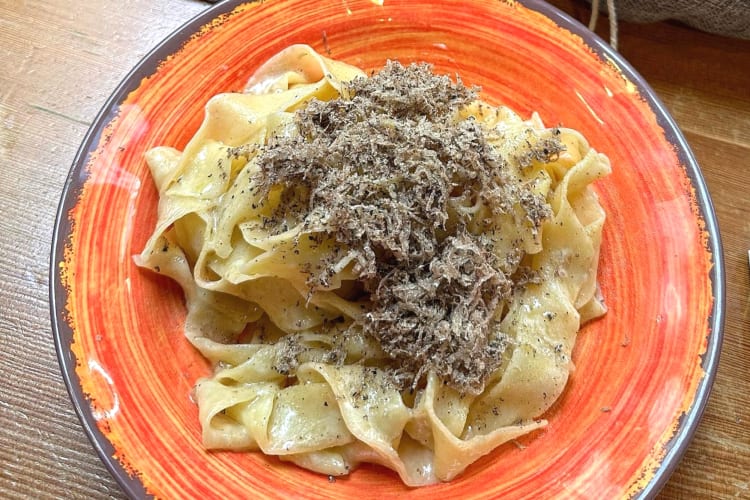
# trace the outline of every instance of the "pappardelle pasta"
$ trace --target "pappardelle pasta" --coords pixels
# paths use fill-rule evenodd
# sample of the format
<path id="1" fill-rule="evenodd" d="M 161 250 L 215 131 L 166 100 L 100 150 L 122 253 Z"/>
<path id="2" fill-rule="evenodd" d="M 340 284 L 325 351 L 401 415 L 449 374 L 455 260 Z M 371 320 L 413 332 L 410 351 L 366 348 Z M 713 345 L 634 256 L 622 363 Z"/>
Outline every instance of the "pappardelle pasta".
<path id="1" fill-rule="evenodd" d="M 157 146 L 146 157 L 160 195 L 156 230 L 135 262 L 175 280 L 184 290 L 187 309 L 185 336 L 216 368 L 194 386 L 204 443 L 208 449 L 259 450 L 325 475 L 345 475 L 362 463 L 380 464 L 397 472 L 405 484 L 415 487 L 453 479 L 472 463 L 501 444 L 545 426 L 542 415 L 562 393 L 572 368 L 571 353 L 580 324 L 606 312 L 597 290 L 597 267 L 604 213 L 590 184 L 610 172 L 609 162 L 572 129 L 546 128 L 536 114 L 526 121 L 506 107 L 491 107 L 477 98 L 477 90 L 433 73 L 427 64 L 405 66 L 392 62 L 369 78 L 358 68 L 323 57 L 304 45 L 293 45 L 270 59 L 249 79 L 245 92 L 216 95 L 207 103 L 204 123 L 183 150 Z"/>

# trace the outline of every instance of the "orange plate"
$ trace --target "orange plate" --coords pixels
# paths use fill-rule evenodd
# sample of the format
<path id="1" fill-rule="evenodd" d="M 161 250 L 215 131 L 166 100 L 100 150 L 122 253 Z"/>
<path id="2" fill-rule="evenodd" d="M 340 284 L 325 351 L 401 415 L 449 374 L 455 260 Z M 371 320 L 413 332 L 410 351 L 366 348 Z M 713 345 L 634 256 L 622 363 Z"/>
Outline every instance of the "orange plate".
<path id="1" fill-rule="evenodd" d="M 325 2 L 314 0 L 274 0 L 256 3 L 221 2 L 185 26 L 144 59 L 112 96 L 84 142 L 72 170 L 61 203 L 53 250 L 52 315 L 60 363 L 77 411 L 98 453 L 131 497 L 278 497 L 387 498 L 408 495 L 415 498 L 568 496 L 609 498 L 656 494 L 681 457 L 703 411 L 718 360 L 724 307 L 723 267 L 716 223 L 701 174 L 680 132 L 653 93 L 626 62 L 582 26 L 542 2 L 388 0 Z M 335 482 L 259 453 L 206 452 L 201 445 L 197 408 L 190 398 L 191 387 L 210 367 L 183 337 L 184 308 L 181 290 L 171 281 L 138 269 L 130 258 L 141 250 L 156 221 L 157 194 L 142 155 L 156 144 L 182 148 L 201 124 L 204 103 L 216 93 L 241 89 L 248 76 L 267 58 L 292 43 L 308 43 L 321 52 L 371 71 L 391 59 L 431 62 L 439 73 L 459 74 L 465 83 L 480 85 L 485 101 L 507 104 L 525 116 L 537 110 L 546 124 L 578 128 L 596 149 L 610 156 L 614 173 L 595 185 L 608 216 L 602 246 L 600 282 L 610 313 L 582 329 L 574 354 L 576 369 L 562 398 L 546 415 L 550 423 L 547 429 L 493 451 L 453 482 L 420 489 L 406 489 L 394 473 L 368 465 Z"/>

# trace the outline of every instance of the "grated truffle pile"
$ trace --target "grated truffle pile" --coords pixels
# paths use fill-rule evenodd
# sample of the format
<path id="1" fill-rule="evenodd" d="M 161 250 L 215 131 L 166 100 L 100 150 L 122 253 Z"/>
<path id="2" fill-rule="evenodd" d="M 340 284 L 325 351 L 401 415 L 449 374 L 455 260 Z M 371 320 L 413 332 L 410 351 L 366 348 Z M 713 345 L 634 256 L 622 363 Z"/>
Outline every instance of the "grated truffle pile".
<path id="1" fill-rule="evenodd" d="M 545 201 L 509 175 L 507 165 L 487 142 L 487 132 L 473 119 L 458 120 L 458 112 L 477 98 L 475 90 L 432 73 L 426 64 L 405 66 L 391 61 L 376 75 L 346 83 L 342 98 L 325 102 L 314 100 L 295 114 L 296 135 L 273 138 L 260 155 L 261 174 L 256 180 L 263 191 L 282 185 L 287 200 L 303 199 L 304 203 L 281 203 L 279 218 L 303 221 L 308 230 L 327 235 L 351 250 L 362 290 L 369 294 L 372 307 L 356 327 L 376 339 L 393 362 L 395 380 L 404 388 L 416 388 L 432 370 L 447 384 L 464 393 L 480 393 L 489 375 L 498 367 L 508 341 L 498 329 L 499 309 L 515 287 L 509 269 L 515 270 L 523 255 L 500 256 L 513 262 L 499 261 L 493 250 L 492 232 L 497 229 L 494 215 L 506 213 L 518 218 L 516 206 L 523 207 L 524 222 L 537 230 L 550 210 Z M 456 207 L 479 203 L 490 211 L 482 221 L 483 231 L 470 231 L 470 217 Z M 330 266 L 310 271 L 310 290 L 326 287 Z M 547 141 L 537 153 L 547 157 L 562 148 Z"/>

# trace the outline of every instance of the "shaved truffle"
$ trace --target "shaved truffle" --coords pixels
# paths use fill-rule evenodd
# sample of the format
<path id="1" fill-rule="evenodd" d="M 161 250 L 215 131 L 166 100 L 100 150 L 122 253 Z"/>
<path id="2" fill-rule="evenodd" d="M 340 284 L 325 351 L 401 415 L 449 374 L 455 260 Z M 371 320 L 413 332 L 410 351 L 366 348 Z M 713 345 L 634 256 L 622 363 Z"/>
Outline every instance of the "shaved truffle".
<path id="1" fill-rule="evenodd" d="M 404 387 L 415 388 L 430 370 L 460 392 L 480 392 L 490 374 L 498 367 L 509 340 L 499 331 L 500 307 L 513 291 L 514 281 L 500 269 L 507 269 L 506 259 L 517 266 L 523 255 L 517 248 L 508 256 L 496 256 L 491 235 L 498 231 L 496 214 L 508 214 L 526 224 L 537 230 L 551 211 L 544 199 L 511 175 L 506 162 L 488 142 L 486 130 L 474 118 L 460 119 L 460 110 L 476 100 L 476 91 L 432 72 L 426 64 L 405 66 L 391 61 L 371 79 L 360 78 L 345 84 L 341 98 L 325 102 L 314 100 L 295 114 L 295 125 L 299 133 L 272 138 L 259 155 L 260 174 L 256 181 L 264 191 L 281 186 L 289 200 L 303 200 L 279 204 L 277 218 L 304 221 L 308 230 L 332 238 L 350 250 L 363 290 L 369 295 L 371 307 L 356 327 L 376 339 L 394 364 L 393 376 Z M 467 204 L 480 204 L 489 210 L 484 232 L 470 229 L 471 216 L 458 209 Z M 524 157 L 524 162 L 557 154 L 563 146 L 551 138 Z M 327 286 L 330 269 L 310 269 L 310 291 Z"/>

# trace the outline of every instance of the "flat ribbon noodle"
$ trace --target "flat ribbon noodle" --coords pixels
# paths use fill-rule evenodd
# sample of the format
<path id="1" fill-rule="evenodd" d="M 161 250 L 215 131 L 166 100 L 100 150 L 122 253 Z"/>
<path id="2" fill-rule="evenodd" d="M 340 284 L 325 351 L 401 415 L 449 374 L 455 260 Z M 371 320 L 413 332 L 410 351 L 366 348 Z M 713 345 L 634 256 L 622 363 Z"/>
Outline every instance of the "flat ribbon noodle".
<path id="1" fill-rule="evenodd" d="M 515 175 L 547 200 L 553 212 L 538 231 L 513 223 L 514 215 L 505 213 L 507 233 L 496 239 L 495 253 L 500 257 L 519 245 L 527 255 L 526 264 L 541 278 L 518 288 L 506 305 L 498 330 L 511 341 L 500 364 L 479 395 L 460 394 L 429 373 L 425 385 L 412 394 L 398 390 L 386 373 L 387 357 L 374 340 L 343 328 L 362 316 L 364 304 L 337 292 L 357 278 L 350 253 L 295 219 L 268 224 L 275 207 L 284 202 L 281 191 L 270 191 L 264 200 L 255 185 L 258 151 L 271 137 L 295 133 L 293 114 L 311 99 L 331 100 L 347 92 L 342 83 L 365 76 L 358 68 L 323 57 L 305 45 L 293 45 L 270 59 L 248 81 L 245 92 L 221 94 L 208 101 L 204 122 L 182 152 L 165 146 L 152 149 L 146 157 L 159 193 L 158 219 L 154 233 L 135 263 L 174 279 L 184 290 L 187 308 L 186 338 L 217 367 L 212 375 L 197 382 L 195 391 L 205 446 L 210 449 L 259 450 L 323 474 L 344 475 L 363 462 L 377 463 L 396 471 L 407 485 L 419 486 L 452 479 L 474 461 L 506 442 L 545 426 L 540 417 L 561 394 L 573 367 L 571 354 L 581 323 L 605 313 L 595 285 L 604 213 L 590 184 L 610 171 L 608 159 L 592 150 L 581 135 L 571 129 L 546 129 L 537 115 L 526 121 L 507 108 L 477 102 L 462 111 L 462 119 L 475 119 L 491 133 L 490 141 Z M 555 134 L 566 148 L 548 161 L 524 160 L 519 152 Z M 329 282 L 311 294 L 308 271 L 338 251 L 341 257 Z M 490 214 L 478 201 L 456 199 L 454 212 L 474 224 Z M 299 363 L 289 363 L 290 352 Z"/>

